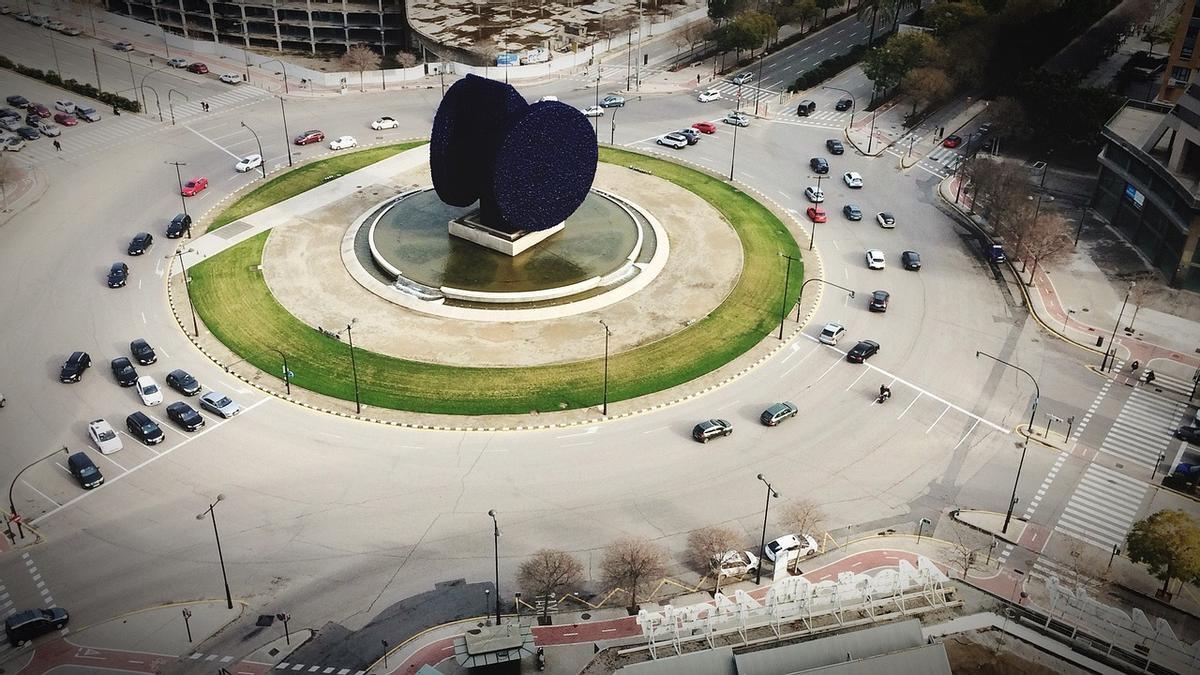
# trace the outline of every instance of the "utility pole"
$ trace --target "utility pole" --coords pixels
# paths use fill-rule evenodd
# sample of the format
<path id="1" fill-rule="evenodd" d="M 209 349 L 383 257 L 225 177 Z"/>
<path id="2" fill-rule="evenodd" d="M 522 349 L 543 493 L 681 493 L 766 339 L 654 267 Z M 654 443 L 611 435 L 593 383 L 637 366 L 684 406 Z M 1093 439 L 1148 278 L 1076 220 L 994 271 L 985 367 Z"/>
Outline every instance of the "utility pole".
<path id="1" fill-rule="evenodd" d="M 179 192 L 184 215 L 187 215 L 186 200 L 182 192 L 182 188 L 181 167 L 187 165 L 187 163 L 175 162 L 164 162 L 167 164 L 174 165 L 176 169 Z M 190 228 L 188 228 L 188 236 L 191 237 L 190 232 Z"/>

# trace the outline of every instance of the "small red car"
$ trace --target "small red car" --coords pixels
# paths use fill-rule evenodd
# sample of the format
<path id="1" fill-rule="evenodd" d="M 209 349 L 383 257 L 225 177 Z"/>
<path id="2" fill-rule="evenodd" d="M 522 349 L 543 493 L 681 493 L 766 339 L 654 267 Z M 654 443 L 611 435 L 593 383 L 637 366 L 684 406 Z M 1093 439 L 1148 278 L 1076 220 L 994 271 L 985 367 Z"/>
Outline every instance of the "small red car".
<path id="1" fill-rule="evenodd" d="M 54 122 L 63 126 L 74 126 L 78 124 L 77 118 L 70 114 L 61 112 L 54 115 Z"/>
<path id="2" fill-rule="evenodd" d="M 807 208 L 806 215 L 815 223 L 823 223 L 827 222 L 827 214 L 820 206 L 812 205 Z"/>
<path id="3" fill-rule="evenodd" d="M 186 182 L 183 187 L 182 191 L 182 195 L 187 197 L 194 196 L 208 187 L 208 181 L 206 177 L 197 177 Z"/>
<path id="4" fill-rule="evenodd" d="M 962 142 L 962 138 L 956 135 L 951 135 L 946 137 L 943 141 L 942 145 L 947 148 L 955 148 L 959 146 Z"/>
<path id="5" fill-rule="evenodd" d="M 186 69 L 190 72 L 198 74 L 207 74 L 209 70 L 206 64 L 200 62 L 196 62 L 189 65 Z"/>
<path id="6" fill-rule="evenodd" d="M 51 112 L 47 106 L 39 103 L 29 103 L 27 110 L 28 112 L 35 113 L 42 118 L 47 118 L 51 116 Z"/>
<path id="7" fill-rule="evenodd" d="M 325 135 L 319 130 L 309 130 L 301 133 L 295 137 L 294 142 L 297 145 L 304 145 L 323 141 L 325 139 Z"/>
<path id="8" fill-rule="evenodd" d="M 715 134 L 717 129 L 716 125 L 710 122 L 697 122 L 691 126 L 698 131 L 705 134 Z"/>

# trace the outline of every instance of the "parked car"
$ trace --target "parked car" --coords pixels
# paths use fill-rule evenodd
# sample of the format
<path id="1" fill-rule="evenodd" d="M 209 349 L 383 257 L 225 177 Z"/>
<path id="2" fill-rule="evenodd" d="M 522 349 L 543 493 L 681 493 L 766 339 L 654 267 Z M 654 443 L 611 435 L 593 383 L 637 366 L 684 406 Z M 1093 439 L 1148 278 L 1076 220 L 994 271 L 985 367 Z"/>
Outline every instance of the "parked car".
<path id="1" fill-rule="evenodd" d="M 33 609 L 17 612 L 8 616 L 5 620 L 6 635 L 12 647 L 16 647 L 37 637 L 50 632 L 64 628 L 69 622 L 69 616 L 66 610 L 58 607 L 53 607 L 48 609 Z"/>
<path id="2" fill-rule="evenodd" d="M 61 128 L 55 124 L 42 121 L 35 127 L 42 135 L 49 137 L 57 137 L 61 135 Z"/>
<path id="3" fill-rule="evenodd" d="M 41 136 L 40 132 L 35 128 L 28 126 L 22 126 L 17 129 L 16 132 L 24 141 L 31 141 L 39 139 Z"/>
<path id="4" fill-rule="evenodd" d="M 204 190 L 208 187 L 208 179 L 205 177 L 196 177 L 184 183 L 181 194 L 186 197 L 194 196 Z"/>
<path id="5" fill-rule="evenodd" d="M 399 126 L 398 122 L 393 118 L 389 116 L 382 116 L 371 123 L 370 126 L 373 130 L 395 129 Z"/>
<path id="6" fill-rule="evenodd" d="M 84 372 L 91 366 L 91 359 L 89 353 L 82 351 L 76 351 L 71 353 L 60 369 L 60 382 L 67 383 L 75 383 L 80 382 Z"/>
<path id="7" fill-rule="evenodd" d="M 827 222 L 827 213 L 819 206 L 814 204 L 809 206 L 806 210 L 807 217 L 814 223 L 822 223 Z"/>
<path id="8" fill-rule="evenodd" d="M 242 76 L 235 74 L 226 73 L 220 75 L 218 79 L 223 83 L 236 85 L 242 82 Z"/>
<path id="9" fill-rule="evenodd" d="M 25 121 L 24 122 L 19 115 L 14 117 L 12 116 L 0 119 L 0 126 L 9 131 L 14 131 L 24 125 Z"/>
<path id="10" fill-rule="evenodd" d="M 44 23 L 42 27 L 55 31 L 59 31 L 66 27 L 61 21 L 55 20 L 51 20 Z"/>
<path id="11" fill-rule="evenodd" d="M 538 102 L 559 102 L 559 97 L 552 95 L 546 95 L 539 98 Z"/>
<path id="12" fill-rule="evenodd" d="M 823 328 L 818 338 L 821 343 L 829 345 L 836 345 L 846 331 L 845 327 L 839 323 L 835 322 L 829 322 Z"/>
<path id="13" fill-rule="evenodd" d="M 6 103 L 19 109 L 26 109 L 29 105 L 29 101 L 25 97 L 18 95 L 11 95 L 6 98 Z"/>
<path id="14" fill-rule="evenodd" d="M 902 264 L 905 270 L 916 271 L 921 269 L 921 259 L 919 253 L 912 251 L 904 251 L 901 256 Z"/>
<path id="15" fill-rule="evenodd" d="M 54 106 L 56 110 L 69 114 L 74 112 L 76 107 L 75 103 L 69 100 L 57 100 Z"/>
<path id="16" fill-rule="evenodd" d="M 717 130 L 716 125 L 710 122 L 705 121 L 692 124 L 692 128 L 704 134 L 715 134 Z"/>
<path id="17" fill-rule="evenodd" d="M 807 186 L 804 192 L 806 198 L 811 202 L 816 203 L 820 203 L 824 201 L 824 195 L 823 190 L 815 186 Z"/>
<path id="18" fill-rule="evenodd" d="M 101 453 L 106 455 L 114 453 L 123 449 L 123 443 L 113 427 L 105 419 L 96 419 L 88 423 L 88 435 L 92 442 Z"/>
<path id="19" fill-rule="evenodd" d="M 656 144 L 678 149 L 686 148 L 688 144 L 687 138 L 677 133 L 670 133 L 658 138 Z"/>
<path id="20" fill-rule="evenodd" d="M 129 433 L 143 443 L 147 445 L 154 445 L 162 442 L 166 438 L 158 424 L 152 420 L 149 416 L 139 410 L 129 415 L 126 420 L 126 426 Z"/>
<path id="21" fill-rule="evenodd" d="M 855 363 L 862 363 L 867 359 L 876 354 L 880 350 L 880 346 L 877 342 L 870 340 L 861 340 L 847 353 L 846 360 Z"/>
<path id="22" fill-rule="evenodd" d="M 584 116 L 590 118 L 604 116 L 605 113 L 603 108 L 597 105 L 593 105 L 582 108 L 580 111 Z"/>
<path id="23" fill-rule="evenodd" d="M 675 133 L 685 137 L 689 145 L 694 145 L 699 142 L 701 136 L 700 132 L 692 128 L 688 127 L 676 131 Z"/>
<path id="24" fill-rule="evenodd" d="M 869 301 L 869 311 L 874 312 L 886 312 L 888 308 L 890 297 L 889 291 L 881 290 L 872 291 L 871 299 Z"/>
<path id="25" fill-rule="evenodd" d="M 848 204 L 843 207 L 843 214 L 851 221 L 860 221 L 863 215 L 860 207 L 854 204 Z"/>
<path id="26" fill-rule="evenodd" d="M 165 236 L 170 239 L 179 238 L 190 231 L 190 227 L 192 220 L 189 214 L 180 213 L 173 217 L 166 229 Z"/>
<path id="27" fill-rule="evenodd" d="M 760 422 L 767 426 L 776 426 L 787 419 L 796 416 L 798 409 L 794 403 L 785 401 L 771 405 L 762 412 L 760 416 Z"/>
<path id="28" fill-rule="evenodd" d="M 718 577 L 724 578 L 744 575 L 757 570 L 759 565 L 759 558 L 750 551 L 741 551 L 731 550 L 713 557 L 713 566 L 718 569 Z"/>
<path id="29" fill-rule="evenodd" d="M 189 64 L 188 60 L 181 58 L 172 58 L 167 61 L 168 65 L 174 68 L 186 68 Z"/>
<path id="30" fill-rule="evenodd" d="M 155 352 L 145 339 L 138 338 L 130 342 L 130 350 L 132 355 L 139 365 L 149 365 L 155 363 L 157 359 Z"/>
<path id="31" fill-rule="evenodd" d="M 192 396 L 200 392 L 201 387 L 195 378 L 187 372 L 181 369 L 177 369 L 170 372 L 166 377 L 166 384 L 185 396 Z"/>
<path id="32" fill-rule="evenodd" d="M 712 102 L 721 99 L 721 95 L 720 92 L 714 89 L 708 89 L 698 94 L 697 99 L 700 102 Z"/>
<path id="33" fill-rule="evenodd" d="M 702 443 L 706 443 L 713 438 L 720 436 L 727 436 L 731 434 L 733 430 L 732 424 L 726 420 L 713 418 L 696 424 L 692 431 L 692 436 L 694 440 Z"/>
<path id="34" fill-rule="evenodd" d="M 885 254 L 880 250 L 874 249 L 866 251 L 865 256 L 867 267 L 873 270 L 881 270 L 885 269 Z"/>
<path id="35" fill-rule="evenodd" d="M 104 476 L 85 452 L 77 452 L 69 456 L 67 461 L 69 473 L 77 480 L 83 489 L 94 489 L 104 483 Z"/>
<path id="36" fill-rule="evenodd" d="M 881 227 L 889 229 L 894 228 L 896 223 L 894 215 L 888 212 L 879 212 L 877 215 L 877 222 Z"/>
<path id="37" fill-rule="evenodd" d="M 153 243 L 153 238 L 151 234 L 147 232 L 139 232 L 131 240 L 127 249 L 127 253 L 132 256 L 142 255 L 152 247 Z"/>
<path id="38" fill-rule="evenodd" d="M 187 66 L 187 70 L 192 73 L 199 74 L 206 74 L 210 72 L 207 65 L 201 62 L 194 62 Z"/>
<path id="39" fill-rule="evenodd" d="M 61 33 L 68 36 L 77 36 L 81 35 L 82 31 L 76 27 L 68 25 L 65 25 L 57 30 Z"/>
<path id="40" fill-rule="evenodd" d="M 843 174 L 843 180 L 848 187 L 854 189 L 858 189 L 863 187 L 863 178 L 859 173 L 851 171 Z"/>
<path id="41" fill-rule="evenodd" d="M 26 110 L 31 113 L 36 113 L 39 118 L 49 118 L 52 114 L 51 110 L 43 104 L 39 103 L 29 103 Z M 72 106 L 72 109 L 64 112 L 73 112 L 73 103 Z"/>
<path id="42" fill-rule="evenodd" d="M 615 107 L 623 107 L 627 101 L 624 97 L 615 95 L 608 95 L 600 100 L 599 105 L 604 108 Z"/>
<path id="43" fill-rule="evenodd" d="M 83 106 L 77 105 L 73 114 L 77 119 L 81 119 L 90 123 L 99 121 L 101 117 L 97 111 L 92 106 Z"/>
<path id="44" fill-rule="evenodd" d="M 739 127 L 749 127 L 749 120 L 745 116 L 735 112 L 731 112 L 722 120 L 724 123 Z"/>
<path id="45" fill-rule="evenodd" d="M 24 148 L 26 144 L 25 140 L 19 136 L 14 135 L 5 139 L 3 148 L 5 151 L 18 152 Z"/>
<path id="46" fill-rule="evenodd" d="M 122 42 L 115 42 L 111 47 L 115 50 L 125 52 L 129 52 L 134 50 L 134 46 L 128 42 L 120 41 Z"/>
<path id="47" fill-rule="evenodd" d="M 962 142 L 962 138 L 956 135 L 949 135 L 944 139 L 942 143 L 943 147 L 950 148 L 957 148 Z"/>
<path id="48" fill-rule="evenodd" d="M 810 535 L 801 535 L 789 534 L 769 542 L 764 549 L 763 554 L 769 561 L 776 562 L 779 558 L 784 557 L 794 551 L 797 557 L 804 557 L 816 553 L 819 549 L 816 540 Z"/>
<path id="49" fill-rule="evenodd" d="M 294 142 L 297 145 L 305 145 L 317 142 L 324 141 L 325 135 L 319 130 L 308 130 L 299 134 L 295 137 Z"/>
<path id="50" fill-rule="evenodd" d="M 358 144 L 356 139 L 352 136 L 342 136 L 330 142 L 329 147 L 332 150 L 336 150 L 347 149 L 357 147 Z"/>
<path id="51" fill-rule="evenodd" d="M 820 157 L 814 157 L 810 159 L 810 169 L 817 174 L 827 174 L 829 171 L 829 165 L 827 159 Z"/>
<path id="52" fill-rule="evenodd" d="M 233 401 L 229 397 L 214 391 L 209 391 L 201 396 L 200 400 L 200 404 L 202 408 L 218 415 L 223 418 L 230 418 L 240 412 L 240 406 Z"/>
<path id="53" fill-rule="evenodd" d="M 262 156 L 258 154 L 251 154 L 240 159 L 235 165 L 235 171 L 242 173 L 261 167 L 263 160 Z"/>
<path id="54" fill-rule="evenodd" d="M 31 126 L 35 128 L 42 123 L 42 118 L 35 112 L 30 112 L 25 116 L 24 121 L 26 126 Z"/>
<path id="55" fill-rule="evenodd" d="M 180 401 L 170 404 L 166 409 L 168 418 L 185 430 L 189 432 L 193 431 L 205 425 L 205 421 L 203 417 L 189 405 L 185 402 Z"/>
<path id="56" fill-rule="evenodd" d="M 849 110 L 853 107 L 854 103 L 853 99 L 849 98 L 843 98 L 838 100 L 835 106 L 835 111 L 844 111 Z"/>
<path id="57" fill-rule="evenodd" d="M 1173 434 L 1175 438 L 1192 443 L 1200 443 L 1200 427 L 1194 426 L 1180 426 Z"/>
<path id="58" fill-rule="evenodd" d="M 107 283 L 110 288 L 115 288 L 124 287 L 127 282 L 129 274 L 128 266 L 122 262 L 116 262 L 111 265 L 107 278 Z"/>
<path id="59" fill-rule="evenodd" d="M 110 363 L 110 367 L 117 382 L 121 387 L 127 387 L 135 385 L 137 382 L 138 376 L 137 372 L 129 358 L 125 357 L 116 357 Z"/>

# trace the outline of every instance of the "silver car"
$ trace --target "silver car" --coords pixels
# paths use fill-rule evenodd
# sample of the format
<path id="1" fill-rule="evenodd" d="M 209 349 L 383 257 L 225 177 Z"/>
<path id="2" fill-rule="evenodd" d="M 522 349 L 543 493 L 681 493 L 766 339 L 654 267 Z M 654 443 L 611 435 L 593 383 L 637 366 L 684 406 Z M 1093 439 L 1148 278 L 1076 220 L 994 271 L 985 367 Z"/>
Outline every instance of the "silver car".
<path id="1" fill-rule="evenodd" d="M 59 126 L 51 123 L 43 122 L 39 122 L 35 128 L 44 135 L 50 137 L 56 137 L 61 135 L 61 130 Z"/>
<path id="2" fill-rule="evenodd" d="M 227 396 L 215 391 L 209 391 L 202 395 L 199 402 L 202 408 L 223 418 L 230 418 L 240 412 L 240 406 Z"/>
<path id="3" fill-rule="evenodd" d="M 11 136 L 4 141 L 3 150 L 17 152 L 21 150 L 25 147 L 26 143 L 23 138 L 16 136 Z"/>

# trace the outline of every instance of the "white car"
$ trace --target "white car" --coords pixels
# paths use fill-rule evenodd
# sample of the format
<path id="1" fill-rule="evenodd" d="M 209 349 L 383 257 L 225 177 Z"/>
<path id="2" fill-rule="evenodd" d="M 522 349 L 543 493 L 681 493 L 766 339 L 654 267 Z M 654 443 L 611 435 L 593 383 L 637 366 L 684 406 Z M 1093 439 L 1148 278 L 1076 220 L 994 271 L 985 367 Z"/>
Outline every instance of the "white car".
<path id="1" fill-rule="evenodd" d="M 829 345 L 836 345 L 844 335 L 846 331 L 845 327 L 839 323 L 835 322 L 829 322 L 824 327 L 818 338 L 821 343 Z"/>
<path id="2" fill-rule="evenodd" d="M 42 26 L 50 30 L 59 31 L 66 27 L 61 21 L 56 20 L 51 20 L 44 23 Z"/>
<path id="3" fill-rule="evenodd" d="M 242 82 L 242 77 L 236 74 L 231 74 L 227 73 L 225 74 L 221 74 L 218 79 L 222 82 L 229 84 L 238 84 Z"/>
<path id="4" fill-rule="evenodd" d="M 697 99 L 700 102 L 710 102 L 720 100 L 721 96 L 720 92 L 714 89 L 709 89 L 698 94 Z"/>
<path id="5" fill-rule="evenodd" d="M 741 551 L 731 550 L 714 557 L 715 566 L 719 566 L 718 576 L 722 578 L 743 575 L 755 571 L 759 565 L 759 558 L 750 551 Z"/>
<path id="6" fill-rule="evenodd" d="M 594 105 L 581 109 L 582 114 L 586 117 L 595 117 L 604 116 L 605 113 L 603 108 L 596 105 Z"/>
<path id="7" fill-rule="evenodd" d="M 376 130 L 393 129 L 398 128 L 399 124 L 395 119 L 389 116 L 382 116 L 370 124 L 371 129 Z"/>
<path id="8" fill-rule="evenodd" d="M 801 535 L 789 534 L 772 541 L 767 544 L 764 550 L 764 556 L 773 563 L 779 558 L 793 551 L 797 552 L 795 557 L 803 557 L 814 554 L 819 550 L 816 540 L 810 535 Z"/>
<path id="9" fill-rule="evenodd" d="M 238 172 L 246 172 L 260 167 L 263 163 L 263 159 L 261 155 L 256 154 L 252 154 L 241 158 L 236 164 L 234 169 Z"/>
<path id="10" fill-rule="evenodd" d="M 657 144 L 677 149 L 686 148 L 688 144 L 686 137 L 676 133 L 670 133 L 656 139 Z"/>
<path id="11" fill-rule="evenodd" d="M 226 419 L 232 417 L 240 412 L 240 406 L 228 397 L 216 391 L 209 391 L 202 395 L 200 399 L 200 407 Z"/>
<path id="12" fill-rule="evenodd" d="M 859 173 L 851 171 L 843 174 L 843 179 L 847 186 L 851 188 L 863 188 L 863 179 Z"/>
<path id="13" fill-rule="evenodd" d="M 138 376 L 136 383 L 138 393 L 144 405 L 149 406 L 157 405 L 163 403 L 163 396 L 161 390 L 151 376 Z"/>
<path id="14" fill-rule="evenodd" d="M 338 150 L 352 148 L 357 146 L 357 140 L 351 136 L 342 136 L 330 142 L 329 148 L 332 150 Z"/>
<path id="15" fill-rule="evenodd" d="M 77 28 L 69 25 L 64 25 L 62 28 L 58 29 L 60 33 L 70 36 L 76 36 L 81 35 L 81 31 Z"/>
<path id="16" fill-rule="evenodd" d="M 19 152 L 24 148 L 26 144 L 22 137 L 16 136 L 9 136 L 4 141 L 3 150 L 6 151 Z"/>
<path id="17" fill-rule="evenodd" d="M 815 186 L 808 186 L 805 190 L 805 195 L 808 200 L 814 203 L 822 203 L 824 200 L 824 194 L 822 190 Z"/>
<path id="18" fill-rule="evenodd" d="M 744 72 L 731 79 L 734 84 L 741 85 L 750 82 L 753 78 L 753 74 L 749 72 Z"/>
<path id="19" fill-rule="evenodd" d="M 174 68 L 186 68 L 189 64 L 188 59 L 178 58 L 168 59 L 167 64 Z"/>
<path id="20" fill-rule="evenodd" d="M 724 123 L 740 127 L 749 127 L 749 120 L 744 116 L 736 112 L 734 112 L 727 115 L 723 120 Z"/>
<path id="21" fill-rule="evenodd" d="M 106 455 L 119 451 L 123 448 L 123 444 L 119 436 L 107 421 L 103 419 L 97 419 L 88 423 L 88 434 L 93 443 L 100 452 Z"/>
<path id="22" fill-rule="evenodd" d="M 559 100 L 557 96 L 551 95 L 542 96 L 539 100 L 539 102 L 558 102 Z"/>
<path id="23" fill-rule="evenodd" d="M 889 229 L 894 228 L 896 223 L 895 218 L 891 213 L 885 212 L 881 212 L 877 214 L 877 222 L 881 227 Z"/>
<path id="24" fill-rule="evenodd" d="M 35 128 L 42 134 L 49 137 L 56 137 L 61 135 L 61 131 L 60 127 L 54 124 L 45 122 L 39 122 Z"/>
<path id="25" fill-rule="evenodd" d="M 55 109 L 68 114 L 74 113 L 77 105 L 73 102 L 68 100 L 59 100 L 55 102 Z"/>
<path id="26" fill-rule="evenodd" d="M 885 255 L 881 250 L 874 249 L 866 251 L 865 255 L 868 268 L 874 270 L 881 270 L 885 269 Z"/>

